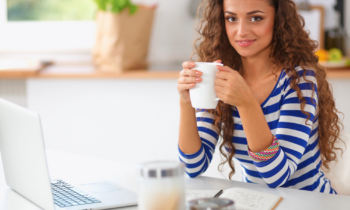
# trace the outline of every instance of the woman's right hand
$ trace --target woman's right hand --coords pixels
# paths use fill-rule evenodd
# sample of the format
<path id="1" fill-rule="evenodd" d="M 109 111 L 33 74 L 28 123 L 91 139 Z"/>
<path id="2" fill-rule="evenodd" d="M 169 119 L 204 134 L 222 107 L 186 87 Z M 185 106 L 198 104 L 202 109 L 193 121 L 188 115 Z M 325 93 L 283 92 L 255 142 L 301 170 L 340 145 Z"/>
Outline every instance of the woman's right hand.
<path id="1" fill-rule="evenodd" d="M 196 84 L 201 82 L 202 80 L 201 75 L 202 77 L 202 72 L 197 70 L 195 70 L 191 69 L 195 67 L 195 63 L 192 61 L 184 61 L 182 65 L 183 69 L 180 73 L 179 79 L 178 80 L 178 84 L 177 88 L 180 96 L 180 101 L 183 103 L 187 104 L 191 104 L 190 98 L 189 89 L 192 89 Z M 221 63 L 221 60 L 217 60 L 216 63 Z"/>
<path id="2" fill-rule="evenodd" d="M 183 103 L 187 104 L 191 104 L 189 92 L 189 89 L 194 88 L 195 84 L 201 82 L 202 80 L 203 79 L 199 77 L 203 74 L 202 73 L 201 71 L 191 69 L 195 67 L 195 63 L 192 61 L 186 61 L 182 63 L 183 70 L 181 71 L 179 76 L 177 88 L 180 96 L 180 101 Z"/>

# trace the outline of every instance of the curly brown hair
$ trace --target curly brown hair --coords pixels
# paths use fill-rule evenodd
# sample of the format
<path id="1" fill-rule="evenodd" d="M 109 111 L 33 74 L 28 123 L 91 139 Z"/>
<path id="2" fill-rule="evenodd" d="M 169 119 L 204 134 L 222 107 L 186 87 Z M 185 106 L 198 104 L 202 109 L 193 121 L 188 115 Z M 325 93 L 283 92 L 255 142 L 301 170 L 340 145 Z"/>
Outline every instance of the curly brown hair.
<path id="1" fill-rule="evenodd" d="M 298 15 L 295 3 L 291 0 L 267 0 L 270 5 L 275 8 L 275 16 L 271 49 L 270 58 L 273 63 L 284 68 L 286 72 L 291 78 L 291 88 L 295 90 L 301 103 L 301 109 L 304 114 L 309 115 L 305 123 L 310 119 L 310 114 L 304 110 L 306 101 L 299 87 L 298 86 L 300 79 L 295 68 L 296 65 L 300 65 L 304 69 L 307 67 L 313 69 L 316 74 L 318 89 L 318 97 L 317 114 L 314 119 L 318 121 L 319 146 L 322 162 L 322 168 L 329 169 L 328 163 L 337 159 L 335 151 L 341 148 L 335 148 L 335 143 L 339 138 L 342 125 L 338 116 L 330 84 L 326 80 L 326 70 L 318 62 L 318 57 L 314 54 L 318 47 L 318 43 L 309 37 L 309 33 L 304 30 L 305 22 L 302 16 Z M 198 10 L 204 9 L 198 25 L 197 31 L 200 36 L 195 40 L 194 49 L 194 53 L 191 57 L 191 60 L 195 54 L 198 61 L 211 62 L 220 59 L 225 65 L 237 70 L 241 67 L 242 63 L 241 57 L 230 43 L 225 28 L 225 23 L 223 7 L 223 0 L 204 0 Z M 234 124 L 232 115 L 231 105 L 220 102 L 215 110 L 206 110 L 209 112 L 215 114 L 214 126 L 222 137 L 222 141 L 219 148 L 222 155 L 225 159 L 220 163 L 219 168 L 228 162 L 231 169 L 229 176 L 230 180 L 235 171 L 232 159 L 235 153 L 235 149 L 232 140 L 234 129 Z M 224 146 L 229 147 L 230 153 L 224 152 Z M 304 73 L 303 78 L 314 86 L 313 82 L 306 79 Z M 316 91 L 313 89 L 312 94 Z"/>

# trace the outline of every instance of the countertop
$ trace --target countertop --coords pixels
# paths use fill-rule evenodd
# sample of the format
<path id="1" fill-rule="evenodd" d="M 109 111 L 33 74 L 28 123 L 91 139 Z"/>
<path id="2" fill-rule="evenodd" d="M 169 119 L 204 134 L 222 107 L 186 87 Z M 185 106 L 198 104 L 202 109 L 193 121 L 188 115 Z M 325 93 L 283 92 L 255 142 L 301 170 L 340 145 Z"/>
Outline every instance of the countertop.
<path id="1" fill-rule="evenodd" d="M 152 68 L 148 70 L 143 69 L 137 70 L 131 70 L 127 72 L 119 74 L 113 73 L 106 73 L 98 71 L 96 69 L 93 65 L 89 64 L 72 64 L 68 65 L 52 65 L 45 68 L 37 73 L 33 74 L 27 74 L 19 72 L 0 72 L 0 79 L 12 79 L 38 78 L 42 79 L 59 78 L 65 79 L 74 78 L 85 79 L 83 78 L 117 79 L 175 79 L 179 77 L 179 73 L 181 69 L 181 65 L 179 66 L 170 65 L 168 66 L 159 66 L 156 68 Z M 329 67 L 327 75 L 329 78 L 350 79 L 350 68 L 344 69 L 340 68 L 336 69 L 330 69 Z"/>

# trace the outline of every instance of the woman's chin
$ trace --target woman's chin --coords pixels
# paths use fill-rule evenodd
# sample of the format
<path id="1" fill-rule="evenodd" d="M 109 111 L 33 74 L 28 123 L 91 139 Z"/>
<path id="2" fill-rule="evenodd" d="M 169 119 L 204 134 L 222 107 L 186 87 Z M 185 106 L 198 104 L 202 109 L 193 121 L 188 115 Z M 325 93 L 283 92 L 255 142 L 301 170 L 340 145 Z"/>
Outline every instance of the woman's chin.
<path id="1" fill-rule="evenodd" d="M 237 51 L 240 56 L 243 57 L 250 57 L 254 55 L 255 53 L 251 51 Z"/>
<path id="2" fill-rule="evenodd" d="M 259 51 L 255 49 L 254 50 L 252 49 L 243 49 L 235 48 L 238 54 L 242 57 L 253 57 L 259 54 Z"/>

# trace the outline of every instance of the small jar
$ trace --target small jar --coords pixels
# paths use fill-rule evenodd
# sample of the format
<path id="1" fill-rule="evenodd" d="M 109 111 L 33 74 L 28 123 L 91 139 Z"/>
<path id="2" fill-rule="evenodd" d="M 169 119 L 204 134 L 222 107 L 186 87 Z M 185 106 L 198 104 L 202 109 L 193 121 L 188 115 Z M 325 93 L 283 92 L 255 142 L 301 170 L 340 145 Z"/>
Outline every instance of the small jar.
<path id="1" fill-rule="evenodd" d="M 143 164 L 139 166 L 139 184 L 138 207 L 139 210 L 185 210 L 185 197 L 184 174 L 184 166 L 181 162 L 175 161 L 158 161 L 156 162 L 151 162 Z"/>

